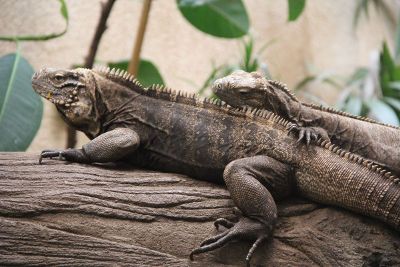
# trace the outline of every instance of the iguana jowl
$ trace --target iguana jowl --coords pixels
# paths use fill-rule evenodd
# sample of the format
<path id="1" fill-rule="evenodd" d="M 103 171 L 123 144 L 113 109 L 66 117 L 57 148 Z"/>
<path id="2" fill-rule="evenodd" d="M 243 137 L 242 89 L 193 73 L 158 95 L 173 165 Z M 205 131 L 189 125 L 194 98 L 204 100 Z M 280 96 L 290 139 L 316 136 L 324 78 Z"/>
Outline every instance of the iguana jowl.
<path id="1" fill-rule="evenodd" d="M 249 73 L 244 71 L 238 70 L 227 76 L 216 80 L 213 85 L 213 90 L 216 95 L 229 104 L 236 107 L 245 106 L 249 106 L 255 108 L 267 109 L 292 122 L 299 126 L 298 128 L 294 125 L 294 129 L 300 130 L 300 139 L 305 137 L 308 143 L 312 139 L 317 139 L 318 134 L 319 135 L 342 148 L 373 160 L 382 165 L 387 167 L 400 175 L 400 128 L 393 126 L 377 122 L 371 119 L 352 115 L 329 108 L 300 102 L 289 90 L 285 85 L 277 81 L 267 80 L 263 76 L 256 72 Z"/>
<path id="2" fill-rule="evenodd" d="M 295 138 L 288 135 L 289 122 L 270 112 L 261 110 L 246 112 L 226 106 L 217 101 L 203 100 L 161 87 L 152 87 L 146 90 L 127 73 L 118 71 L 78 69 L 74 70 L 43 69 L 34 75 L 32 81 L 35 91 L 55 104 L 64 119 L 75 128 L 86 133 L 92 140 L 80 149 L 42 151 L 41 158 L 61 156 L 70 161 L 90 163 L 123 160 L 132 164 L 157 170 L 181 173 L 197 178 L 226 184 L 234 202 L 243 214 L 236 224 L 220 218 L 216 223 L 228 228 L 225 232 L 204 241 L 199 248 L 192 251 L 191 256 L 218 248 L 234 239 L 250 238 L 256 240 L 246 258 L 248 264 L 257 245 L 270 235 L 277 218 L 277 210 L 274 198 L 282 198 L 291 194 L 293 190 L 314 201 L 338 206 L 380 219 L 400 231 L 400 179 L 372 162 L 339 148 L 327 141 L 320 140 L 308 147 L 297 143 Z"/>

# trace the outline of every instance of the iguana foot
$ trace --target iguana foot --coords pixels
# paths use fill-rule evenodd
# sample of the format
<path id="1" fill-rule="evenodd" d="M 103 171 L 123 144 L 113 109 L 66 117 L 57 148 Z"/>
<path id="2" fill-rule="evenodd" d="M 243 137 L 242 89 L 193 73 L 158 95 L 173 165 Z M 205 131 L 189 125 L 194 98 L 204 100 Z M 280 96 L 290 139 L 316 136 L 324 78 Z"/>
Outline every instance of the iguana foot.
<path id="1" fill-rule="evenodd" d="M 43 150 L 40 155 L 39 160 L 39 164 L 43 164 L 42 163 L 43 158 L 48 158 L 52 159 L 52 158 L 56 157 L 60 160 L 64 160 L 84 163 L 89 161 L 87 157 L 81 149 L 68 149 L 64 150 Z"/>
<path id="2" fill-rule="evenodd" d="M 292 133 L 290 132 L 295 132 L 295 133 L 298 137 L 297 143 L 298 142 L 299 143 L 305 140 L 307 147 L 311 142 L 312 141 L 316 141 L 320 138 L 326 139 L 330 140 L 326 132 L 321 132 L 321 128 L 315 127 L 302 127 L 295 124 L 293 124 L 289 126 L 288 130 L 288 134 Z"/>
<path id="3" fill-rule="evenodd" d="M 272 230 L 273 226 L 271 224 L 270 226 L 253 219 L 246 217 L 241 217 L 237 224 L 224 219 L 219 219 L 213 224 L 217 226 L 220 225 L 226 226 L 228 229 L 223 232 L 216 235 L 205 240 L 201 243 L 200 247 L 193 250 L 190 255 L 190 259 L 193 260 L 194 255 L 214 250 L 223 246 L 230 241 L 237 239 L 248 239 L 255 240 L 246 257 L 246 262 L 247 266 L 250 266 L 250 261 L 257 247 L 264 241 L 268 238 Z"/>

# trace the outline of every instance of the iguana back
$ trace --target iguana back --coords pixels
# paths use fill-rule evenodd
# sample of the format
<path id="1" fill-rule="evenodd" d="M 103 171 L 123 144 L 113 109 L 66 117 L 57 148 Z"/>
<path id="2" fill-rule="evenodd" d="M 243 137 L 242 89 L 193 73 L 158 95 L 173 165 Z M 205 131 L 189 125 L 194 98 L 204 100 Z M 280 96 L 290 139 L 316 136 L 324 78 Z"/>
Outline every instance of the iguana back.
<path id="1" fill-rule="evenodd" d="M 390 125 L 381 123 L 368 118 L 356 116 L 330 108 L 301 102 L 294 96 L 285 85 L 279 82 L 266 79 L 257 73 L 249 73 L 242 71 L 236 71 L 230 75 L 217 80 L 214 84 L 213 89 L 216 94 L 224 101 L 233 106 L 249 106 L 257 108 L 265 108 L 302 127 L 310 128 L 313 127 L 320 133 L 324 134 L 329 137 L 332 142 L 342 148 L 358 154 L 364 157 L 369 158 L 387 167 L 400 174 L 400 128 Z"/>

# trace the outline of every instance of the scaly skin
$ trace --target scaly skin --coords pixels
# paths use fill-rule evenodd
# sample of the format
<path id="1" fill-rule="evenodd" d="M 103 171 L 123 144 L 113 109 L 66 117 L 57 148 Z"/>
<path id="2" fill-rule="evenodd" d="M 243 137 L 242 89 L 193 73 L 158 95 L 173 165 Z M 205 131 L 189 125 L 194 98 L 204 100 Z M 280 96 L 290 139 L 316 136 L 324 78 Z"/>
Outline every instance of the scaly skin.
<path id="1" fill-rule="evenodd" d="M 232 240 L 247 238 L 255 240 L 246 258 L 247 264 L 258 245 L 270 236 L 277 219 L 277 210 L 274 198 L 285 198 L 294 190 L 315 201 L 338 206 L 380 219 L 400 231 L 400 179 L 370 161 L 340 149 L 326 141 L 320 140 L 307 147 L 288 134 L 291 123 L 268 111 L 255 110 L 251 113 L 231 108 L 218 102 L 202 101 L 193 96 L 185 96 L 165 88 L 155 87 L 145 90 L 126 73 L 104 70 L 95 71 L 86 69 L 64 70 L 44 69 L 34 75 L 32 82 L 36 92 L 53 102 L 65 120 L 72 126 L 85 132 L 92 140 L 80 149 L 54 150 L 43 151 L 40 159 L 60 156 L 70 161 L 90 163 L 123 160 L 134 165 L 159 170 L 186 174 L 194 178 L 220 183 L 225 182 L 233 200 L 243 215 L 236 224 L 221 218 L 214 223 L 228 228 L 223 232 L 206 240 L 190 254 L 192 260 L 194 255 L 218 248 Z"/>
<path id="2" fill-rule="evenodd" d="M 301 127 L 293 126 L 293 129 L 298 131 L 299 135 L 299 140 L 305 138 L 308 144 L 312 139 L 317 140 L 318 136 L 331 141 L 342 148 L 373 160 L 382 165 L 390 169 L 400 175 L 400 128 L 393 126 L 380 123 L 367 118 L 354 116 L 343 112 L 310 104 L 303 103 L 297 100 L 295 96 L 288 90 L 286 86 L 278 82 L 266 79 L 256 72 L 250 73 L 242 71 L 236 71 L 229 75 L 214 82 L 213 89 L 214 93 L 227 103 L 235 107 L 248 106 L 255 108 L 260 108 L 269 110 Z"/>

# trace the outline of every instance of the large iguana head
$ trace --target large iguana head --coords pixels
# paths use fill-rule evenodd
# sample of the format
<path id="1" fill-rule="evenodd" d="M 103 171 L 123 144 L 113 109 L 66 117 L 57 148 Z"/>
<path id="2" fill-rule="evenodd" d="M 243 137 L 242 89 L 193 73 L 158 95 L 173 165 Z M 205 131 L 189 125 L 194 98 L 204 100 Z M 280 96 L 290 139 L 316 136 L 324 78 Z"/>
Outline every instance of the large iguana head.
<path id="1" fill-rule="evenodd" d="M 233 106 L 238 107 L 245 106 L 245 105 L 259 108 L 263 107 L 265 95 L 264 91 L 266 86 L 266 81 L 260 73 L 254 72 L 249 73 L 241 70 L 237 70 L 231 74 L 222 78 L 216 80 L 212 87 L 213 92 L 222 100 L 228 103 Z"/>
<path id="2" fill-rule="evenodd" d="M 34 90 L 40 95 L 53 103 L 64 119 L 67 123 L 91 136 L 96 136 L 100 130 L 101 126 L 99 120 L 99 113 L 96 105 L 95 92 L 96 88 L 94 79 L 92 75 L 91 70 L 79 68 L 74 70 L 55 69 L 49 68 L 44 68 L 34 74 L 32 78 L 32 85 Z"/>

